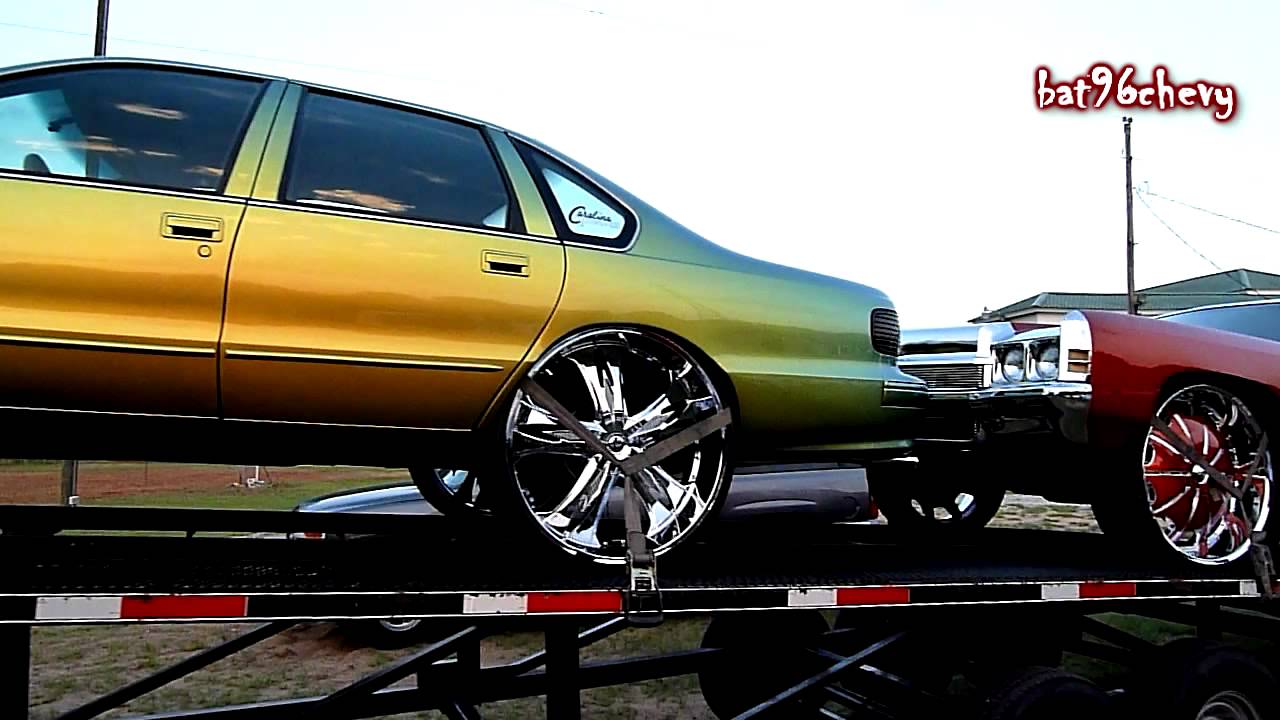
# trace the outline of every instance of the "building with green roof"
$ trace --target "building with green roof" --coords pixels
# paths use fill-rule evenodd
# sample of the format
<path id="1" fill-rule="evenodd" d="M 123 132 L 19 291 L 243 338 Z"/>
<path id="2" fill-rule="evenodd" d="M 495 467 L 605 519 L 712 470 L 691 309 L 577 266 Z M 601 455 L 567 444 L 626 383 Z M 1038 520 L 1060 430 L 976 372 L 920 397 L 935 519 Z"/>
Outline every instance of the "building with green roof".
<path id="1" fill-rule="evenodd" d="M 1280 275 L 1248 269 L 1237 269 L 1149 287 L 1137 291 L 1139 315 L 1153 315 L 1204 306 L 1280 296 Z M 986 310 L 969 322 L 1015 321 L 1056 324 L 1071 310 L 1100 310 L 1124 312 L 1128 309 L 1126 293 L 1043 292 L 994 310 Z"/>

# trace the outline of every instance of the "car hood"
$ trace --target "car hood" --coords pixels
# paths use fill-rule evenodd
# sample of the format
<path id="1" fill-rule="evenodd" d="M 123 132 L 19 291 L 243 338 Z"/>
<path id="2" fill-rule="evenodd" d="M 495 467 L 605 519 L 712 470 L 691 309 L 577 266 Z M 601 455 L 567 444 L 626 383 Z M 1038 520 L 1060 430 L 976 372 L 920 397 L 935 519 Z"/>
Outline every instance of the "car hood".
<path id="1" fill-rule="evenodd" d="M 334 493 L 302 502 L 293 509 L 298 511 L 309 512 L 366 512 L 408 514 L 429 514 L 433 512 L 431 506 L 424 499 L 416 486 L 408 483 Z"/>

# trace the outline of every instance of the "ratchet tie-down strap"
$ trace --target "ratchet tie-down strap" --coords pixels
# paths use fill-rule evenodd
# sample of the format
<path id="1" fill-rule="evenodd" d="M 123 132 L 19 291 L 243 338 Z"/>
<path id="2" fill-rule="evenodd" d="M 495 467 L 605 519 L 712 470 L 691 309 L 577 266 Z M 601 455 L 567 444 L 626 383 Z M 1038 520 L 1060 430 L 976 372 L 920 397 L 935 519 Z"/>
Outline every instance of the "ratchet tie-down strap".
<path id="1" fill-rule="evenodd" d="M 1254 529 L 1257 520 L 1250 505 L 1244 502 L 1245 489 L 1238 486 L 1229 476 L 1212 466 L 1212 462 L 1195 447 L 1175 432 L 1168 424 L 1158 417 L 1153 417 L 1152 426 L 1160 432 L 1165 440 L 1187 460 L 1197 465 L 1224 492 L 1241 503 L 1244 517 L 1245 529 L 1249 536 L 1251 558 L 1260 593 L 1267 598 L 1273 597 L 1275 593 L 1274 581 L 1275 569 L 1270 547 L 1266 543 L 1266 528 Z M 1253 459 L 1245 475 L 1248 482 L 1252 481 L 1263 458 L 1267 452 L 1269 440 L 1267 434 L 1263 432 Z"/>
<path id="2" fill-rule="evenodd" d="M 533 379 L 526 378 L 521 387 L 535 404 L 548 412 L 603 459 L 617 467 L 624 474 L 624 515 L 630 591 L 627 596 L 627 615 L 635 624 L 654 624 L 661 622 L 662 612 L 656 574 L 656 560 L 643 529 L 639 498 L 633 482 L 633 477 L 670 456 L 729 425 L 732 418 L 729 409 L 724 409 L 650 446 L 640 453 L 621 460 L 595 435 L 578 421 L 576 417 Z"/>

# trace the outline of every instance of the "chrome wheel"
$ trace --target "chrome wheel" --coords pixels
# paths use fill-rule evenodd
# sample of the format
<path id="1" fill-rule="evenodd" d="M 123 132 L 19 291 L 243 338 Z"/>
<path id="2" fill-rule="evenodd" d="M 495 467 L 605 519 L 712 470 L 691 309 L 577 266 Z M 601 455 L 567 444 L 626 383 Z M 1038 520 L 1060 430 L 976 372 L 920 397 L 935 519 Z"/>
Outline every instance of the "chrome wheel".
<path id="1" fill-rule="evenodd" d="M 528 374 L 622 461 L 724 409 L 725 405 L 705 370 L 687 351 L 664 337 L 633 329 L 600 329 L 577 334 L 551 348 Z M 505 434 L 510 472 L 519 496 L 543 533 L 565 549 L 604 562 L 622 562 L 625 558 L 623 507 L 624 478 L 616 466 L 591 449 L 546 409 L 538 406 L 523 390 L 517 390 L 512 401 Z M 642 506 L 644 530 L 656 552 L 663 553 L 690 535 L 722 498 L 727 476 L 726 431 L 719 430 L 640 472 L 632 479 Z"/>
<path id="2" fill-rule="evenodd" d="M 1249 699 L 1240 693 L 1230 690 L 1217 693 L 1208 699 L 1196 715 L 1196 720 L 1260 720 L 1262 716 Z"/>
<path id="3" fill-rule="evenodd" d="M 1193 385 L 1174 392 L 1160 407 L 1155 416 L 1167 426 L 1168 432 L 1154 424 L 1147 432 L 1143 455 L 1143 475 L 1149 509 L 1166 543 L 1193 562 L 1210 566 L 1232 562 L 1249 551 L 1249 529 L 1263 530 L 1269 517 L 1273 478 L 1270 451 L 1258 452 L 1264 431 L 1241 398 L 1211 385 Z M 1206 469 L 1206 465 L 1226 477 L 1243 494 L 1239 499 L 1224 490 Z M 1184 453 L 1188 445 L 1196 451 L 1194 456 Z"/>

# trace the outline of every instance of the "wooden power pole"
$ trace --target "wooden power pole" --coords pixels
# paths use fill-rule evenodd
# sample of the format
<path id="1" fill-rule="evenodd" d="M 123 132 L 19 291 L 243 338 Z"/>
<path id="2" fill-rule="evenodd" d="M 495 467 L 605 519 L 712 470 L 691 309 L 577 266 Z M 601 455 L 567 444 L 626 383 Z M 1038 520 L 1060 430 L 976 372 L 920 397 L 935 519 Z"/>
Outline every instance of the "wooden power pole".
<path id="1" fill-rule="evenodd" d="M 1135 250 L 1133 208 L 1132 164 L 1131 143 L 1131 129 L 1132 117 L 1123 117 L 1126 194 L 1127 232 L 1127 308 L 1129 314 L 1136 315 L 1138 311 L 1138 304 L 1135 286 Z"/>
<path id="2" fill-rule="evenodd" d="M 94 56 L 102 56 L 106 55 L 107 30 L 109 9 L 110 0 L 98 0 L 94 50 Z"/>

